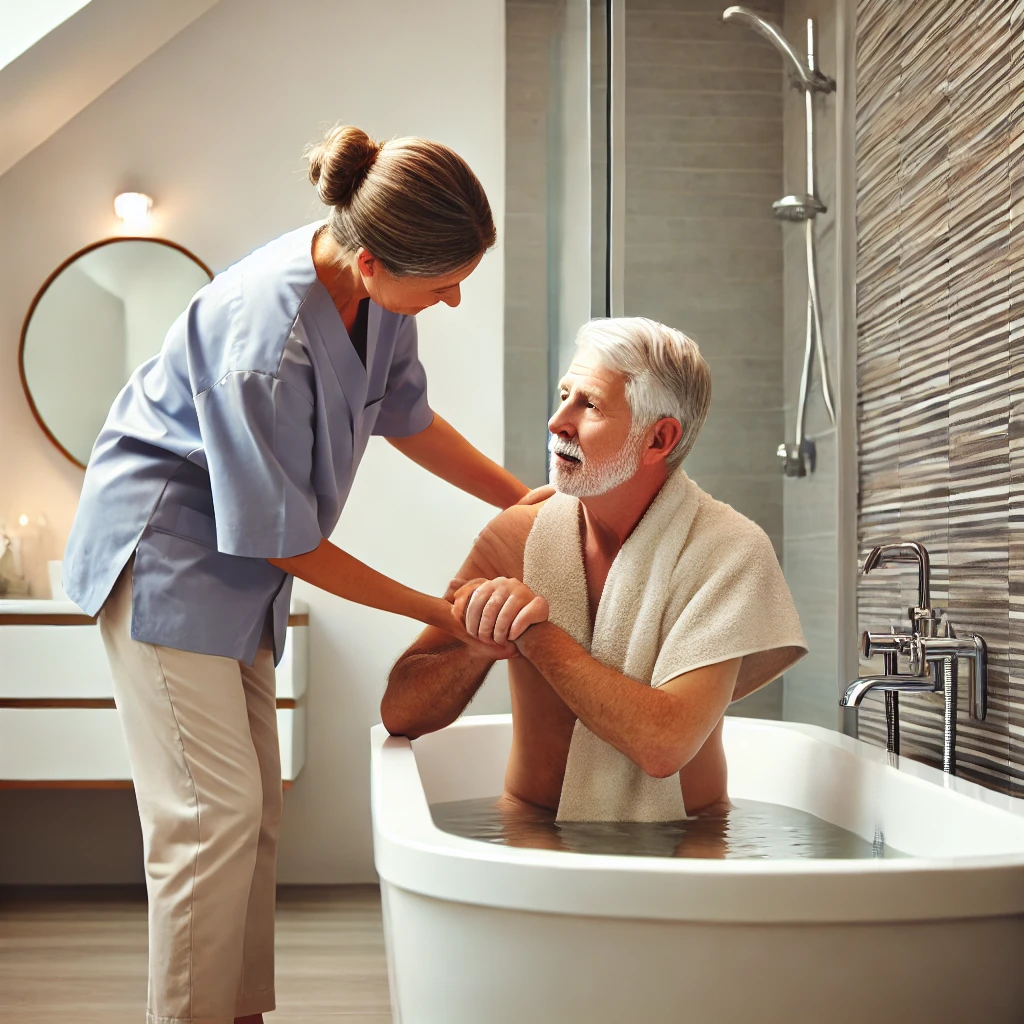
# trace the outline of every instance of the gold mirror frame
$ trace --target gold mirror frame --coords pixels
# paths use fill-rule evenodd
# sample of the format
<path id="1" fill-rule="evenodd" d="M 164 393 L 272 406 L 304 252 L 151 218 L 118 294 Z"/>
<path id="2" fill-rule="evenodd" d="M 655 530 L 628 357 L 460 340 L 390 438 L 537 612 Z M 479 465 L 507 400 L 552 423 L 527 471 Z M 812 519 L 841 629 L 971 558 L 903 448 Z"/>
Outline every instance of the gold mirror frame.
<path id="1" fill-rule="evenodd" d="M 67 450 L 48 427 L 37 407 L 27 381 L 24 362 L 24 353 L 29 325 L 35 311 L 49 287 L 61 273 L 80 258 L 90 252 L 113 243 L 129 241 L 142 241 L 156 243 L 178 251 L 189 258 L 205 272 L 211 281 L 214 276 L 212 270 L 198 257 L 184 246 L 164 238 L 148 236 L 126 235 L 105 238 L 83 247 L 68 257 L 51 272 L 36 293 L 24 318 L 20 336 L 18 352 L 18 367 L 22 388 L 32 414 L 40 428 L 53 445 L 72 463 L 82 469 L 87 467 Z"/>

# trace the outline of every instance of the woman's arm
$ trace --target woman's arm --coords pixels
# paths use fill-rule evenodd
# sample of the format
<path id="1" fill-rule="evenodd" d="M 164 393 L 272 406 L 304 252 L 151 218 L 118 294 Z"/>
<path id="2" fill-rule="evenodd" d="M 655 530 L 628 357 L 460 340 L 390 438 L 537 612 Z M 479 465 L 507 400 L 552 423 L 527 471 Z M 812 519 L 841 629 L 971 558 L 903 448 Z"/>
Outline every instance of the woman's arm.
<path id="1" fill-rule="evenodd" d="M 452 617 L 450 605 L 442 599 L 428 596 L 405 586 L 385 575 L 374 570 L 335 545 L 324 537 L 317 548 L 303 554 L 286 558 L 267 559 L 277 567 L 319 588 L 351 601 L 411 618 L 444 629 Z"/>
<path id="2" fill-rule="evenodd" d="M 473 445 L 440 416 L 434 413 L 433 421 L 426 429 L 412 436 L 387 439 L 391 445 L 423 468 L 460 489 L 490 504 L 504 509 L 516 504 L 529 493 L 529 489 L 510 473 L 477 450 Z"/>
<path id="3" fill-rule="evenodd" d="M 408 617 L 440 629 L 456 638 L 479 654 L 492 654 L 498 649 L 497 645 L 480 641 L 468 634 L 452 613 L 452 606 L 441 598 L 432 597 L 407 587 L 385 575 L 374 570 L 324 538 L 317 548 L 297 556 L 267 559 L 275 566 L 319 588 L 356 603 Z"/>

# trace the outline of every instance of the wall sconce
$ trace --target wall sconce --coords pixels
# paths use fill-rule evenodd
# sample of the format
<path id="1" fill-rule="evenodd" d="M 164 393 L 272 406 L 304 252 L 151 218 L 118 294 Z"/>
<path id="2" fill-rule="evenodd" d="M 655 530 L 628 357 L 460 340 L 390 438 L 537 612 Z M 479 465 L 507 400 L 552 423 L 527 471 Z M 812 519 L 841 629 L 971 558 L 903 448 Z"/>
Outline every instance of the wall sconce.
<path id="1" fill-rule="evenodd" d="M 117 216 L 128 229 L 143 229 L 148 226 L 153 205 L 152 197 L 141 193 L 127 192 L 114 197 L 114 209 Z"/>

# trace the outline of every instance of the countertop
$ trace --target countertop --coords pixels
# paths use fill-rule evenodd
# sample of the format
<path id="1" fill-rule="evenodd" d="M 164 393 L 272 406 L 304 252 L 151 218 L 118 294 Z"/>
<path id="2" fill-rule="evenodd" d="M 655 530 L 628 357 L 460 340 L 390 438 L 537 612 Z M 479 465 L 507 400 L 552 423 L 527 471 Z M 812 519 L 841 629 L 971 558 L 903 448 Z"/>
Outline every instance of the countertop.
<path id="1" fill-rule="evenodd" d="M 94 623 L 95 619 L 87 615 L 75 604 L 69 600 L 58 600 L 22 598 L 12 599 L 0 598 L 0 625 L 7 624 L 29 625 L 33 624 L 48 625 L 77 625 Z M 290 606 L 290 617 L 308 616 L 308 605 L 305 601 L 294 599 Z M 307 623 L 292 621 L 293 626 Z"/>

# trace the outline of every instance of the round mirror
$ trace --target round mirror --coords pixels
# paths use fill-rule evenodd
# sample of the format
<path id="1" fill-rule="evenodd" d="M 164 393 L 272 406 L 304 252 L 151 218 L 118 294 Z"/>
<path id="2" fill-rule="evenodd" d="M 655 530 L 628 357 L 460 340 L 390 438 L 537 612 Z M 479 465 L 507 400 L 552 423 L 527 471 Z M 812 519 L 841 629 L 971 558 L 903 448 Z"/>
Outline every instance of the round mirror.
<path id="1" fill-rule="evenodd" d="M 212 279 L 212 273 L 198 258 L 177 244 L 152 238 L 114 238 L 95 243 L 74 254 L 51 274 L 31 304 L 22 331 L 19 360 L 22 381 L 30 406 L 45 433 L 67 457 L 83 468 L 114 400 L 136 368 L 159 352 L 168 329 L 197 291 Z"/>

